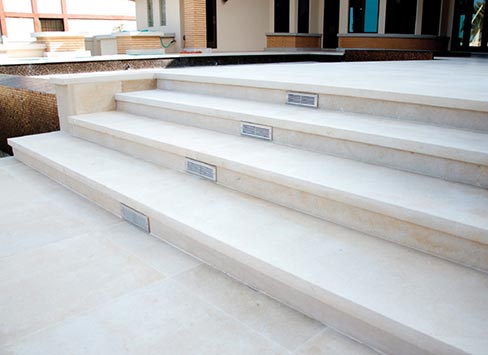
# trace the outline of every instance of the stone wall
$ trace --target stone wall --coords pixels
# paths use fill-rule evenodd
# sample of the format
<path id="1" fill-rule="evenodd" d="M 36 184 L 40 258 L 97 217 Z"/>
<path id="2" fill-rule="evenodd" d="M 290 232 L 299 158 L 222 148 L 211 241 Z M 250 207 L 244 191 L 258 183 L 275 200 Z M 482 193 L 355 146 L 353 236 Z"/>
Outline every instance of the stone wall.
<path id="1" fill-rule="evenodd" d="M 17 77 L 12 76 L 0 75 L 0 150 L 12 154 L 11 148 L 7 145 L 7 138 L 53 131 L 59 130 L 58 113 L 56 99 L 52 86 L 47 83 L 45 79 Z"/>
<path id="2" fill-rule="evenodd" d="M 129 59 L 127 60 L 102 60 L 94 61 L 84 60 L 82 61 L 42 63 L 22 64 L 0 65 L 0 74 L 30 76 L 75 73 L 81 73 L 107 71 L 127 70 L 132 69 L 157 68 L 164 68 L 172 61 L 168 59 Z"/>

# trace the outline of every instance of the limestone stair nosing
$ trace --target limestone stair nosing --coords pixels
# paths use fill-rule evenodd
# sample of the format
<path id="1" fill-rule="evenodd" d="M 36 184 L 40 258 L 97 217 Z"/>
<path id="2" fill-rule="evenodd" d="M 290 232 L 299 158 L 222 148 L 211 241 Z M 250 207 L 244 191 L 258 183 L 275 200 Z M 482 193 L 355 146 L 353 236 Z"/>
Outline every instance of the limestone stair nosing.
<path id="1" fill-rule="evenodd" d="M 287 93 L 292 92 L 314 94 L 319 95 L 319 109 L 323 109 L 376 115 L 391 119 L 409 120 L 466 129 L 488 131 L 488 103 L 475 99 L 460 98 L 397 92 L 385 90 L 374 90 L 323 84 L 310 84 L 306 82 L 288 82 L 284 80 L 264 80 L 255 78 L 249 79 L 244 78 L 182 73 L 167 70 L 156 75 L 159 89 L 216 96 L 282 104 L 286 102 Z"/>
<path id="2" fill-rule="evenodd" d="M 373 222 L 366 219 L 387 216 L 381 223 L 407 236 L 399 242 L 431 253 L 488 271 L 488 216 L 483 211 L 488 205 L 488 191 L 482 189 L 377 166 L 272 144 L 252 139 L 233 136 L 114 111 L 110 112 L 75 116 L 70 118 L 74 133 L 82 138 L 117 149 L 144 159 L 151 159 L 150 155 L 156 156 L 154 162 L 182 171 L 186 157 L 217 166 L 220 176 L 217 181 L 227 186 L 288 207 L 307 206 L 307 199 L 299 194 L 307 193 L 308 199 L 321 198 L 321 203 L 338 202 L 338 207 L 350 207 L 354 208 L 336 217 L 324 216 L 325 219 L 369 233 Z M 358 221 L 354 219 L 354 214 L 367 211 Z M 316 216 L 315 211 L 295 208 Z M 417 235 L 417 226 L 423 227 L 422 234 Z M 275 198 L 286 195 L 280 203 Z M 440 239 L 435 246 L 433 235 L 437 233 L 434 238 Z M 455 248 L 470 248 L 461 252 Z M 445 254 L 444 250 L 453 250 L 451 254 Z M 143 149 L 153 149 L 152 153 Z"/>
<path id="3" fill-rule="evenodd" d="M 90 195 L 102 195 L 113 201 L 109 209 L 123 202 L 145 213 L 154 221 L 153 226 L 167 226 L 159 231 L 172 230 L 180 234 L 155 234 L 190 251 L 209 249 L 203 255 L 208 263 L 218 263 L 223 270 L 238 277 L 246 274 L 248 283 L 264 287 L 263 291 L 385 352 L 398 354 L 457 353 L 485 354 L 488 349 L 488 311 L 485 300 L 488 289 L 488 278 L 486 274 L 390 243 L 230 190 L 192 176 L 165 169 L 106 148 L 69 136 L 62 132 L 9 139 L 18 159 L 82 193 L 89 187 Z"/>
<path id="4" fill-rule="evenodd" d="M 393 120 L 373 116 L 296 107 L 290 105 L 263 103 L 219 97 L 157 90 L 116 94 L 117 109 L 126 112 L 186 125 L 239 135 L 241 122 L 248 122 L 269 126 L 276 132 L 274 142 L 299 148 L 390 167 L 477 186 L 488 188 L 488 134 L 451 128 L 447 128 L 409 121 Z"/>

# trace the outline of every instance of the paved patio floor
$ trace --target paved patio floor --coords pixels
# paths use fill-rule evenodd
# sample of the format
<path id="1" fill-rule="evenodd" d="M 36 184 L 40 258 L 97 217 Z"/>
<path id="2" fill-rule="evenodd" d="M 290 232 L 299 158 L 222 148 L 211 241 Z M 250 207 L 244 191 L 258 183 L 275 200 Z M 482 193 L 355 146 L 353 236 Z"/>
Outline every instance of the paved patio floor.
<path id="1" fill-rule="evenodd" d="M 135 228 L 12 158 L 1 158 L 0 166 L 0 354 L 265 354 L 374 354 L 371 350 L 345 337 L 317 322 L 247 287 L 163 242 Z"/>

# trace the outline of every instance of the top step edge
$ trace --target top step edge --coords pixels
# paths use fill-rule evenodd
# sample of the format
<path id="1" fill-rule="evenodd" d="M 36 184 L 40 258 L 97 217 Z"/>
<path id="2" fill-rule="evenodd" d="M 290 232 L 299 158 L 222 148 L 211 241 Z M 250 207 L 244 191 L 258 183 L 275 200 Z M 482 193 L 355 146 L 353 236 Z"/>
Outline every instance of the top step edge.
<path id="1" fill-rule="evenodd" d="M 395 102 L 409 104 L 415 104 L 445 108 L 466 110 L 484 112 L 488 113 L 488 102 L 480 100 L 471 100 L 445 96 L 420 95 L 416 94 L 401 92 L 373 90 L 360 88 L 310 84 L 304 83 L 298 83 L 270 80 L 262 80 L 222 77 L 191 74 L 160 72 L 155 75 L 157 80 L 167 80 L 193 82 L 209 84 L 252 87 L 261 89 L 265 89 L 289 91 L 327 95 L 342 96 Z"/>

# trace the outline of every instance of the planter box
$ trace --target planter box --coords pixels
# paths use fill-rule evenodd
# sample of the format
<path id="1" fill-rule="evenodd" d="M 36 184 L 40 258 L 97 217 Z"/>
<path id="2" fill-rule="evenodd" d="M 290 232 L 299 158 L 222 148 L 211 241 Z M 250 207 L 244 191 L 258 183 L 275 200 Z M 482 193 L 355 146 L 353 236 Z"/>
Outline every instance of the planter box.
<path id="1" fill-rule="evenodd" d="M 37 32 L 32 34 L 32 37 L 36 38 L 36 41 L 39 43 L 45 44 L 46 48 L 46 52 L 64 52 L 85 51 L 85 39 L 84 35 L 66 32 Z"/>
<path id="2" fill-rule="evenodd" d="M 427 35 L 406 35 L 384 34 L 339 34 L 339 48 L 356 48 L 379 49 L 415 50 L 422 50 L 440 52 L 446 51 L 447 49 L 448 38 L 446 37 L 431 36 Z"/>
<path id="3" fill-rule="evenodd" d="M 163 48 L 162 43 L 167 46 L 171 41 L 175 39 L 175 34 L 166 34 L 162 32 L 142 32 L 134 31 L 132 32 L 125 32 L 115 33 L 114 35 L 116 39 L 117 49 L 117 54 L 133 54 L 139 51 L 148 53 L 152 51 L 155 52 L 160 51 L 164 49 L 164 53 L 172 53 L 176 52 L 176 45 L 172 44 L 169 48 Z"/>
<path id="4" fill-rule="evenodd" d="M 292 33 L 266 33 L 266 48 L 269 49 L 317 49 L 321 48 L 321 34 L 314 34 Z"/>

